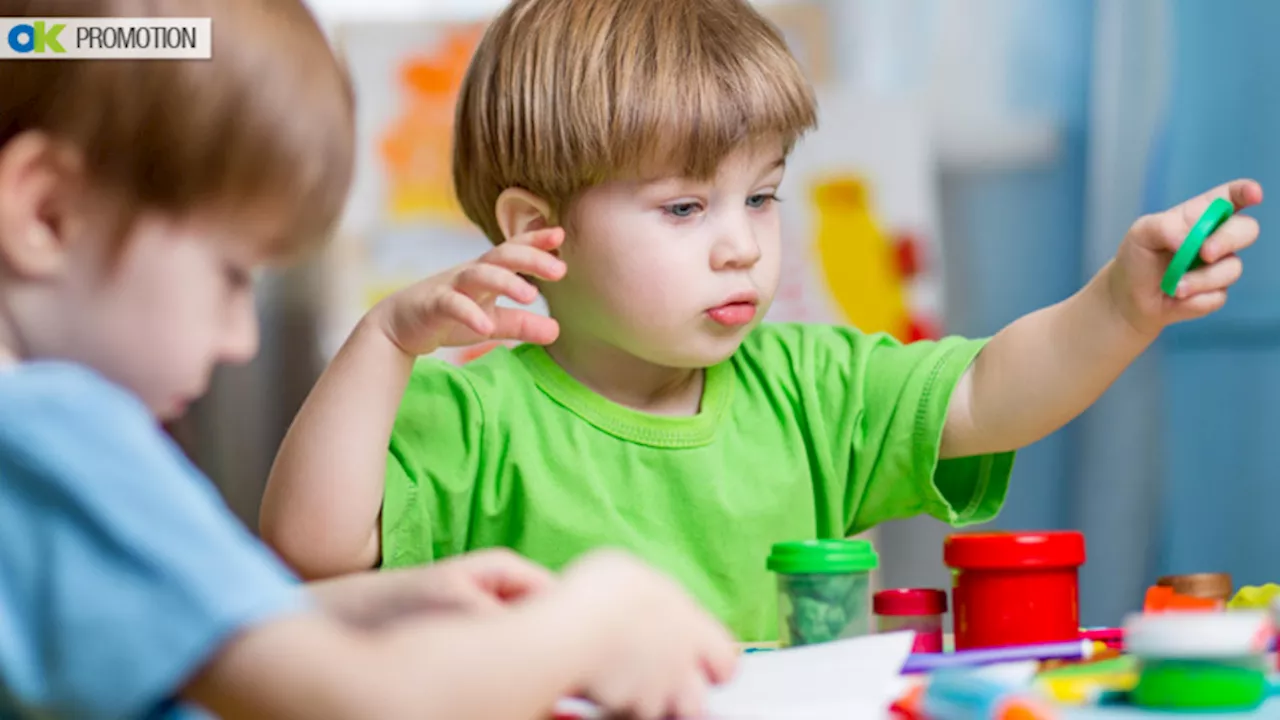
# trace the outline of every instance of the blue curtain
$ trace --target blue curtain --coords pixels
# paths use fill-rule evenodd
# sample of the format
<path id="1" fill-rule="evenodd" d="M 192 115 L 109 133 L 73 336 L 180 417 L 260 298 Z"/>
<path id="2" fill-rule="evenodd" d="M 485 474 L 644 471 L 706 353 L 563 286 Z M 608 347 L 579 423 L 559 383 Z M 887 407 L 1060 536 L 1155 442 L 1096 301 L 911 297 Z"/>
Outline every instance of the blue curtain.
<path id="1" fill-rule="evenodd" d="M 1153 209 L 1166 206 L 1211 186 L 1238 176 L 1255 176 L 1270 193 L 1270 199 L 1252 212 L 1264 229 L 1259 245 L 1245 253 L 1246 273 L 1223 311 L 1208 319 L 1172 329 L 1161 344 L 1163 413 L 1150 421 L 1159 424 L 1163 439 L 1163 492 L 1159 502 L 1162 523 L 1157 540 L 1158 551 L 1153 572 L 1228 571 L 1240 585 L 1280 581 L 1280 561 L 1273 552 L 1280 543 L 1280 481 L 1276 451 L 1280 446 L 1280 247 L 1274 230 L 1280 226 L 1280 53 L 1280 4 L 1271 0 L 1173 0 L 1173 75 L 1164 138 L 1155 155 L 1148 195 Z"/>

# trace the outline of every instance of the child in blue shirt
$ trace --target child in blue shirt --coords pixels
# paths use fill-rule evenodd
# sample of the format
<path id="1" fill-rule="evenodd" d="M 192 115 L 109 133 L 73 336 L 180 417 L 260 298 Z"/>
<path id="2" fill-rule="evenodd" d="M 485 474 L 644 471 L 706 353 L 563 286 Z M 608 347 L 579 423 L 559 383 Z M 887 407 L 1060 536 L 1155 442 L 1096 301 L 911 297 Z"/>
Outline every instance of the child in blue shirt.
<path id="1" fill-rule="evenodd" d="M 353 100 L 346 76 L 301 0 L 33 0 L 19 5 L 30 18 L 148 15 L 213 18 L 212 60 L 0 61 L 0 600 L 0 718 L 175 718 L 208 713 L 235 718 L 539 717 L 566 693 L 583 693 L 611 708 L 648 717 L 699 712 L 706 685 L 728 677 L 735 659 L 730 636 L 672 582 L 619 553 L 583 557 L 559 579 L 507 552 L 472 554 L 432 568 L 303 584 L 233 518 L 213 487 L 158 427 L 203 393 L 216 363 L 248 361 L 257 346 L 252 277 L 256 267 L 290 258 L 327 234 L 340 211 L 352 175 Z"/>

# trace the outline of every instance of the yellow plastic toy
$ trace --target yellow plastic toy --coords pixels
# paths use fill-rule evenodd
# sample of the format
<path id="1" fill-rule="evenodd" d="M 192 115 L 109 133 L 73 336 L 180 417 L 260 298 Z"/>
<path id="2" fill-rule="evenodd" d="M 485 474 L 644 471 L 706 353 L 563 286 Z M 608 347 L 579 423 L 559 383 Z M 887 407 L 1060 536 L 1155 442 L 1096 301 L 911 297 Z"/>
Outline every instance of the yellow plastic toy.
<path id="1" fill-rule="evenodd" d="M 1245 586 L 1240 588 L 1228 603 L 1228 609 L 1247 609 L 1251 610 L 1268 609 L 1273 599 L 1280 595 L 1280 585 L 1270 583 L 1262 586 Z"/>
<path id="2" fill-rule="evenodd" d="M 816 242 L 820 261 L 830 292 L 850 324 L 867 333 L 885 332 L 901 339 L 905 336 L 910 320 L 905 289 L 894 247 L 882 231 L 872 212 L 865 181 L 852 175 L 830 179 L 815 186 L 813 196 L 816 213 Z"/>

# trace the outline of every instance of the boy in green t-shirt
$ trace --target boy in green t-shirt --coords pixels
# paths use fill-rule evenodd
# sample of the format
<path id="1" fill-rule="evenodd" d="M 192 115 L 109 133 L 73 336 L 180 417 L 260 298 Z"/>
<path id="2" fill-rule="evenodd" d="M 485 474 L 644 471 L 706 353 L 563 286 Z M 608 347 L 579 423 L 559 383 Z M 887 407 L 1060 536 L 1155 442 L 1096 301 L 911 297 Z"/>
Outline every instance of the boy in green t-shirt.
<path id="1" fill-rule="evenodd" d="M 483 257 L 393 294 L 360 323 L 312 393 L 285 441 L 263 504 L 263 535 L 302 572 L 314 577 L 423 563 L 476 548 L 505 545 L 555 569 L 590 547 L 624 546 L 670 572 L 747 642 L 776 639 L 776 598 L 764 561 L 772 542 L 851 535 L 889 519 L 927 513 L 958 526 L 992 519 L 1005 496 L 1014 450 L 1046 436 L 1085 410 L 1166 325 L 1218 310 L 1242 270 L 1236 252 L 1257 239 L 1256 222 L 1233 216 L 1202 250 L 1206 266 L 1188 274 L 1176 299 L 1162 295 L 1158 283 L 1172 252 L 1213 197 L 1228 197 L 1238 209 L 1261 201 L 1261 187 L 1241 180 L 1134 224 L 1113 260 L 1075 296 L 1013 322 L 988 342 L 955 338 L 907 345 L 840 327 L 760 324 L 778 286 L 780 233 L 776 195 L 789 149 L 816 122 L 813 92 L 776 31 L 744 0 L 516 0 L 489 26 L 458 98 L 454 175 L 461 206 L 496 246 Z M 437 348 L 494 338 L 524 341 L 461 367 L 416 358 Z M 552 318 L 494 304 L 499 297 L 529 304 L 542 292 Z"/>

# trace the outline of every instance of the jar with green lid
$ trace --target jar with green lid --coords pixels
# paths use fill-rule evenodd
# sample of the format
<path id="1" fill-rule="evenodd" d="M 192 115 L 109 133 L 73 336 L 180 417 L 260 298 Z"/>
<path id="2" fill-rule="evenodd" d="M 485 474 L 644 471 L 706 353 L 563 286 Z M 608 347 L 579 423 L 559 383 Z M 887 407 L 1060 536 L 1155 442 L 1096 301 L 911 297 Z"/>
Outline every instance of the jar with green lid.
<path id="1" fill-rule="evenodd" d="M 863 540 L 814 540 L 778 543 L 774 545 L 767 562 L 768 569 L 777 574 L 780 621 L 780 646 L 785 647 L 813 644 L 864 635 L 870 633 L 870 573 L 878 566 L 878 557 L 870 543 Z"/>

